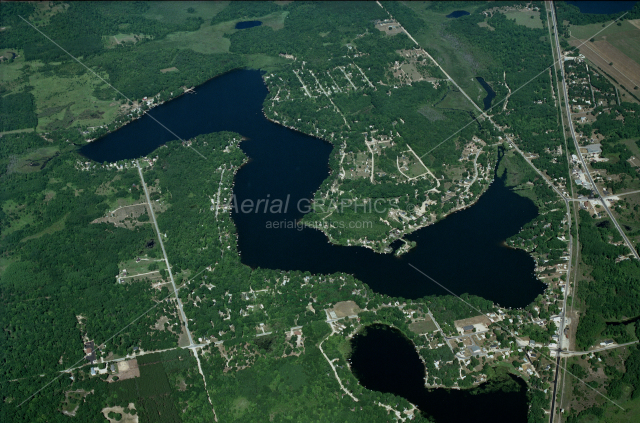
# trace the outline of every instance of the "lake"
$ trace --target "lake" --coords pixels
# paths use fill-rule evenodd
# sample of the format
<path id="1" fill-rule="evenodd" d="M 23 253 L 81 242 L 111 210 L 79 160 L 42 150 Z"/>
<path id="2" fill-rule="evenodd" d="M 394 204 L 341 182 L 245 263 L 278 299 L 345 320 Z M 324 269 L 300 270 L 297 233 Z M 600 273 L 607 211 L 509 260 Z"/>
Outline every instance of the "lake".
<path id="1" fill-rule="evenodd" d="M 379 293 L 412 299 L 448 293 L 408 265 L 415 266 L 457 294 L 468 293 L 484 297 L 506 307 L 525 307 L 544 291 L 545 286 L 534 274 L 535 262 L 526 251 L 509 248 L 504 243 L 505 239 L 518 233 L 522 226 L 537 216 L 537 209 L 531 201 L 516 194 L 498 178 L 474 205 L 410 235 L 405 239 L 418 242 L 415 248 L 400 257 L 377 253 L 367 248 L 338 246 L 329 243 L 323 232 L 309 228 L 269 228 L 271 222 L 295 223 L 305 214 L 295 206 L 299 201 L 313 198 L 313 194 L 329 174 L 328 159 L 333 147 L 327 142 L 305 135 L 269 121 L 263 115 L 262 104 L 268 92 L 258 70 L 236 70 L 213 79 L 196 89 L 197 94 L 186 94 L 149 111 L 150 115 L 184 139 L 211 132 L 232 131 L 242 134 L 246 139 L 239 145 L 251 160 L 236 173 L 234 191 L 239 205 L 245 200 L 289 199 L 290 206 L 286 213 L 245 213 L 233 211 L 242 263 L 250 266 L 275 269 L 308 271 L 315 274 L 350 273 Z M 81 148 L 80 153 L 97 162 L 111 162 L 145 156 L 175 137 L 147 116 L 143 117 L 108 135 Z M 216 192 L 218 180 L 211 181 L 211 193 Z M 194 152 L 194 166 L 201 160 Z"/>
<path id="2" fill-rule="evenodd" d="M 434 419 L 436 423 L 445 422 L 462 422 L 466 421 L 482 423 L 507 422 L 526 422 L 528 409 L 526 383 L 520 378 L 508 375 L 503 376 L 499 383 L 493 385 L 483 384 L 476 388 L 463 390 L 449 389 L 426 389 L 424 385 L 425 368 L 412 342 L 397 329 L 379 324 L 370 326 L 351 339 L 353 351 L 350 358 L 351 369 L 362 385 L 368 389 L 397 395 L 402 397 L 418 407 L 422 413 Z"/>
<path id="3" fill-rule="evenodd" d="M 566 3 L 579 7 L 581 13 L 602 14 L 609 14 L 622 12 L 632 10 L 637 1 L 567 1 Z"/>

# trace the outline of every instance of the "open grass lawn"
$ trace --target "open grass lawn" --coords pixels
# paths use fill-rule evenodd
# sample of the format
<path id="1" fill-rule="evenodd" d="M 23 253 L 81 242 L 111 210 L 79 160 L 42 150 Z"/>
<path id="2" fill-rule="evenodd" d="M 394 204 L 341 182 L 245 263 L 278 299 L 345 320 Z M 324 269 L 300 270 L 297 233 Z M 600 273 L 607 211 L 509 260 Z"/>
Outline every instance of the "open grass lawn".
<path id="1" fill-rule="evenodd" d="M 611 22 L 607 22 L 605 25 L 606 29 L 600 23 L 577 26 L 578 25 L 571 25 L 569 29 L 572 36 L 581 39 L 588 39 L 595 38 L 596 41 L 601 40 L 609 40 L 613 38 L 617 38 L 640 33 L 640 29 L 631 24 L 627 21 L 623 21 L 621 25 L 614 24 L 607 27 Z"/>
<path id="2" fill-rule="evenodd" d="M 224 37 L 236 32 L 235 28 L 235 22 L 225 22 L 211 26 L 207 21 L 197 31 L 191 32 L 183 32 L 171 33 L 164 39 L 150 42 L 140 48 L 154 50 L 161 48 L 188 48 L 199 53 L 208 54 L 224 53 L 229 52 L 230 40 Z"/>
<path id="3" fill-rule="evenodd" d="M 435 331 L 437 328 L 434 322 L 429 318 L 429 319 L 412 323 L 409 325 L 409 329 L 413 332 L 419 334 L 429 333 Z"/>
<path id="4" fill-rule="evenodd" d="M 543 23 L 540 17 L 540 11 L 525 10 L 515 11 L 511 11 L 503 12 L 508 19 L 515 19 L 516 24 L 525 26 L 531 28 L 543 28 Z"/>

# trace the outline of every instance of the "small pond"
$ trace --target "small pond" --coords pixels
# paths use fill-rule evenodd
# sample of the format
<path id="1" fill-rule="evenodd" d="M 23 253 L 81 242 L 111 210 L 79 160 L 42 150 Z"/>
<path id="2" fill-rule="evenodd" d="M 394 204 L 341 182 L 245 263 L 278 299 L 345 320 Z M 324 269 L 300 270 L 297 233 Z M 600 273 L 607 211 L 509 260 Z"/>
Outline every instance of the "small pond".
<path id="1" fill-rule="evenodd" d="M 470 13 L 466 11 L 462 10 L 458 11 L 455 11 L 445 16 L 448 18 L 458 18 L 466 15 L 470 15 Z"/>
<path id="2" fill-rule="evenodd" d="M 236 29 L 245 29 L 254 27 L 262 25 L 262 21 L 244 21 L 236 23 L 235 28 Z"/>

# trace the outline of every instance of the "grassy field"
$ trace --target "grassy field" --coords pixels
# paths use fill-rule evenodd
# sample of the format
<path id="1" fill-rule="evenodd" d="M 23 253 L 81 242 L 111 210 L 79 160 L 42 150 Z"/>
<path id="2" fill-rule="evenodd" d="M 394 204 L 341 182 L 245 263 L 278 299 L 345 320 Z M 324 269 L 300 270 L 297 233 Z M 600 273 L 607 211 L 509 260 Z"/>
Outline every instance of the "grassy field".
<path id="1" fill-rule="evenodd" d="M 18 133 L 29 132 L 33 132 L 33 128 L 26 128 L 24 129 L 20 129 L 9 131 L 0 132 L 0 137 L 1 135 Z"/>
<path id="2" fill-rule="evenodd" d="M 638 145 L 638 139 L 629 139 L 620 141 L 622 143 L 628 148 L 631 153 L 635 155 L 636 158 L 640 158 L 640 148 Z"/>
<path id="3" fill-rule="evenodd" d="M 152 37 L 142 34 L 127 34 L 122 33 L 106 37 L 102 37 L 105 43 L 105 47 L 110 48 L 114 48 L 118 45 L 125 43 L 133 43 L 133 44 L 137 43 L 139 39 L 146 38 L 150 38 Z"/>
<path id="4" fill-rule="evenodd" d="M 210 20 L 214 16 L 227 6 L 228 1 L 204 2 L 195 1 L 173 2 L 164 2 L 156 1 L 154 2 L 149 2 L 150 8 L 143 16 L 150 19 L 155 19 L 161 22 L 165 22 L 175 24 L 180 24 L 190 17 L 199 17 L 206 21 Z M 189 8 L 193 8 L 194 12 L 189 14 Z"/>
<path id="5" fill-rule="evenodd" d="M 141 47 L 147 49 L 154 50 L 164 48 L 188 48 L 199 53 L 208 54 L 225 53 L 229 51 L 230 41 L 227 37 L 236 32 L 235 26 L 238 21 L 237 20 L 217 24 L 212 26 L 207 21 L 201 26 L 199 30 L 192 32 L 181 32 L 169 34 L 165 39 L 156 41 L 149 43 Z M 262 21 L 264 26 L 271 26 L 275 31 L 284 27 L 284 20 L 289 12 L 279 12 L 254 19 Z M 208 3 L 198 3 L 203 5 Z M 174 4 L 171 1 L 169 5 Z"/>
<path id="6" fill-rule="evenodd" d="M 593 24 L 581 26 L 571 26 L 570 30 L 573 37 L 583 40 L 594 38 L 594 41 L 606 41 L 617 49 L 626 56 L 640 65 L 640 29 L 627 21 L 623 21 L 620 27 L 616 23 L 603 30 L 602 24 Z M 599 34 L 594 36 L 597 32 Z"/>
<path id="7" fill-rule="evenodd" d="M 511 11 L 503 12 L 508 19 L 515 19 L 516 24 L 525 26 L 531 28 L 543 28 L 543 23 L 540 17 L 540 11 L 522 10 L 518 10 L 516 11 Z"/>
<path id="8" fill-rule="evenodd" d="M 36 220 L 33 214 L 30 213 L 20 212 L 20 207 L 13 207 L 18 205 L 16 205 L 10 200 L 4 203 L 3 209 L 8 215 L 10 211 L 14 211 L 14 213 L 17 213 L 16 220 L 9 223 L 8 228 L 6 222 L 1 233 L 1 237 L 4 237 L 14 232 L 23 228 L 29 224 L 30 225 L 36 223 Z"/>
<path id="9" fill-rule="evenodd" d="M 223 37 L 237 31 L 234 28 L 236 22 L 225 22 L 212 26 L 207 23 L 203 24 L 199 30 L 192 32 L 181 32 L 169 34 L 166 39 L 150 42 L 140 48 L 154 50 L 161 48 L 188 48 L 199 53 L 208 54 L 225 53 L 229 51 L 230 39 Z"/>
<path id="10" fill-rule="evenodd" d="M 629 393 L 630 389 L 627 387 L 623 392 L 622 399 L 617 401 L 619 405 L 626 410 L 623 411 L 614 406 L 609 406 L 600 422 L 607 423 L 631 423 L 640 421 L 640 398 L 633 399 L 629 399 Z"/>
<path id="11" fill-rule="evenodd" d="M 65 228 L 65 221 L 69 214 L 66 214 L 63 218 L 56 222 L 52 224 L 52 225 L 36 234 L 23 238 L 20 242 L 25 242 L 31 239 L 35 239 L 41 237 L 45 235 L 54 233 L 61 230 Z"/>
<path id="12" fill-rule="evenodd" d="M 605 28 L 603 28 L 603 24 L 591 24 L 579 26 L 573 25 L 570 26 L 570 30 L 571 36 L 581 39 L 588 39 L 595 38 L 596 41 L 601 40 L 609 40 L 624 37 L 640 35 L 640 29 L 631 24 L 627 21 L 623 21 L 619 27 L 616 23 Z M 605 26 L 611 24 L 608 21 Z"/>
<path id="13" fill-rule="evenodd" d="M 450 91 L 447 95 L 436 107 L 442 109 L 452 109 L 467 110 L 471 111 L 476 110 L 470 102 L 466 98 L 463 94 L 458 91 Z M 470 89 L 465 91 L 472 93 L 476 92 L 477 86 L 470 81 L 471 83 Z M 484 93 L 484 89 L 482 92 Z M 473 94 L 469 94 L 470 96 Z"/>
<path id="14" fill-rule="evenodd" d="M 441 12 L 436 12 L 426 9 L 427 5 L 422 2 L 403 2 L 405 6 L 409 7 L 425 21 L 425 25 L 419 33 L 411 34 L 418 42 L 422 46 L 430 52 L 435 53 L 431 55 L 461 87 L 467 93 L 474 99 L 477 91 L 477 83 L 472 80 L 478 74 L 478 70 L 482 68 L 481 59 L 491 60 L 483 53 L 474 51 L 472 46 L 464 45 L 460 42 L 452 38 L 452 35 L 442 32 L 448 20 L 445 16 L 455 10 L 463 10 L 472 11 L 476 8 L 471 5 L 465 8 L 453 7 L 449 10 Z"/>
<path id="15" fill-rule="evenodd" d="M 9 165 L 7 169 L 8 173 L 18 172 L 19 173 L 30 173 L 39 171 L 49 158 L 53 157 L 59 151 L 58 147 L 44 147 L 33 151 L 19 158 L 16 162 Z"/>
<path id="16" fill-rule="evenodd" d="M 32 92 L 36 100 L 36 112 L 38 116 L 37 132 L 44 132 L 61 127 L 67 127 L 72 123 L 75 125 L 99 126 L 110 122 L 116 117 L 120 104 L 116 102 L 98 100 L 93 95 L 94 88 L 101 83 L 95 76 L 87 72 L 79 76 L 62 77 L 37 71 L 45 65 L 37 61 L 26 62 L 20 50 L 13 63 L 3 63 L 0 68 L 0 82 L 9 90 L 16 92 L 28 86 L 33 86 Z M 55 67 L 59 64 L 49 63 Z"/>

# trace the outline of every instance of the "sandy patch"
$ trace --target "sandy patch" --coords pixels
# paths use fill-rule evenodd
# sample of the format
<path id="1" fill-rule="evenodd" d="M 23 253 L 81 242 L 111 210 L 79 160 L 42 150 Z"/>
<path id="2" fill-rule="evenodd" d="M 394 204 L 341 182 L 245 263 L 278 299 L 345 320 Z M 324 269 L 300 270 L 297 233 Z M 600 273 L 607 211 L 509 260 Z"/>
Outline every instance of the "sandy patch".
<path id="1" fill-rule="evenodd" d="M 133 403 L 130 403 L 126 409 L 120 406 L 108 407 L 101 410 L 105 418 L 111 423 L 138 423 L 138 415 L 133 415 L 129 413 L 131 410 L 135 410 L 135 407 Z M 109 417 L 109 413 L 119 414 L 123 417 L 119 420 Z"/>
<path id="2" fill-rule="evenodd" d="M 457 330 L 462 333 L 464 332 L 462 328 L 466 326 L 473 325 L 477 332 L 486 331 L 491 323 L 491 320 L 487 316 L 483 315 L 473 317 L 454 321 L 454 324 Z"/>
<path id="3" fill-rule="evenodd" d="M 129 360 L 118 362 L 117 366 L 118 368 L 118 375 L 117 373 L 118 380 L 124 380 L 134 378 L 140 376 L 140 372 L 138 366 L 137 359 L 133 359 Z"/>
<path id="4" fill-rule="evenodd" d="M 635 19 L 633 20 L 629 20 L 628 22 L 633 25 L 639 29 L 640 29 L 640 19 Z"/>
<path id="5" fill-rule="evenodd" d="M 358 314 L 362 310 L 358 306 L 354 301 L 342 301 L 344 302 L 339 302 L 335 304 L 335 306 L 331 310 L 335 312 L 338 318 L 340 318 Z"/>

